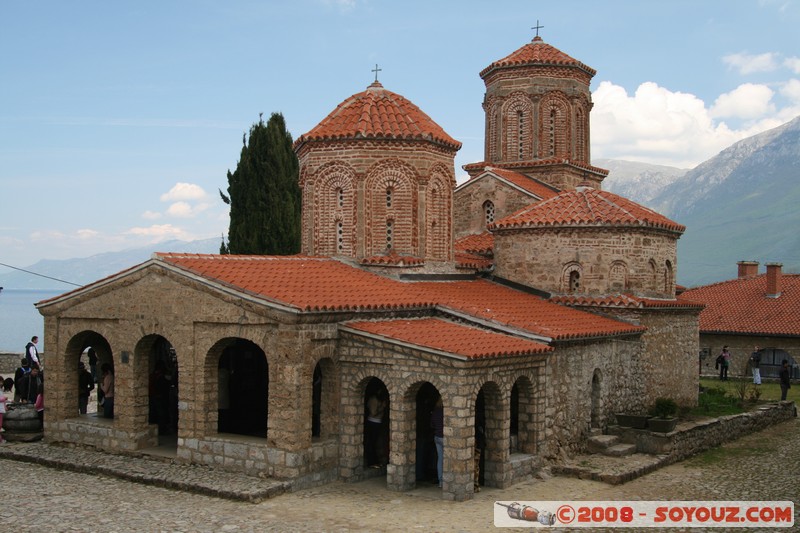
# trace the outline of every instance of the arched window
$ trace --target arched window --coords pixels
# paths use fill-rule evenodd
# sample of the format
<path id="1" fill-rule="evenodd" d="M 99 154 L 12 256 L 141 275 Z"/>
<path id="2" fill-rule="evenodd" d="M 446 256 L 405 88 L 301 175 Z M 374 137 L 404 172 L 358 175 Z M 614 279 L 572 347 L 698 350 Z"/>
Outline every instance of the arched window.
<path id="1" fill-rule="evenodd" d="M 556 128 L 557 114 L 556 109 L 550 109 L 548 129 L 549 139 L 549 156 L 551 157 L 555 156 L 556 148 L 556 136 L 555 132 Z"/>
<path id="2" fill-rule="evenodd" d="M 337 203 L 337 204 L 339 208 L 343 208 L 344 206 L 344 192 L 342 188 L 341 187 L 336 189 Z"/>
<path id="3" fill-rule="evenodd" d="M 517 113 L 518 135 L 518 159 L 523 161 L 524 157 L 524 119 L 524 113 L 520 109 Z"/>
<path id="4" fill-rule="evenodd" d="M 487 200 L 483 205 L 484 212 L 485 216 L 485 222 L 487 227 L 494 222 L 495 216 L 495 206 L 491 201 Z"/>
<path id="5" fill-rule="evenodd" d="M 343 225 L 342 221 L 337 221 L 336 223 L 337 253 L 342 253 L 344 249 L 344 232 Z"/>
<path id="6" fill-rule="evenodd" d="M 614 291 L 621 291 L 627 289 L 627 268 L 624 262 L 620 261 L 616 261 L 610 266 L 609 277 L 609 288 Z"/>
<path id="7" fill-rule="evenodd" d="M 578 292 L 580 289 L 580 272 L 576 270 L 572 270 L 569 275 L 569 284 L 568 288 L 570 293 Z"/>
<path id="8" fill-rule="evenodd" d="M 672 265 L 670 261 L 666 261 L 665 265 L 664 280 L 664 292 L 671 293 L 673 289 L 673 272 Z"/>
<path id="9" fill-rule="evenodd" d="M 393 192 L 394 192 L 392 187 L 388 187 L 386 190 L 386 205 L 387 209 L 392 207 L 393 199 Z"/>

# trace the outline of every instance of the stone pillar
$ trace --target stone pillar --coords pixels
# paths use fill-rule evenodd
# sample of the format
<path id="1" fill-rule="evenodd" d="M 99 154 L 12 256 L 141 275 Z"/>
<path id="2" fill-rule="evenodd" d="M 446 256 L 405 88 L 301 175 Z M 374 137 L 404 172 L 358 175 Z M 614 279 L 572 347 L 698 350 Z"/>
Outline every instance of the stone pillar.
<path id="1" fill-rule="evenodd" d="M 387 486 L 388 490 L 403 491 L 414 489 L 416 485 L 416 400 L 398 397 L 390 400 L 390 427 L 391 445 L 389 463 L 387 467 Z"/>

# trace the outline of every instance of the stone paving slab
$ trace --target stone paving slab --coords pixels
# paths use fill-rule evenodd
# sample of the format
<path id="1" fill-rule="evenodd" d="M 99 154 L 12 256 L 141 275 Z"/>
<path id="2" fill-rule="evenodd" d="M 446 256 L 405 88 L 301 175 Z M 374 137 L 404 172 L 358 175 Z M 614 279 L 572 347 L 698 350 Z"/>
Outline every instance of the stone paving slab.
<path id="1" fill-rule="evenodd" d="M 627 456 L 609 456 L 600 454 L 580 455 L 573 457 L 564 464 L 551 467 L 551 472 L 555 475 L 565 476 L 604 482 L 613 485 L 622 484 L 654 471 L 673 462 L 665 455 L 652 455 L 635 453 Z"/>
<path id="2" fill-rule="evenodd" d="M 0 458 L 9 459 L 38 464 L 58 469 L 82 473 L 99 474 L 144 484 L 232 500 L 257 503 L 290 490 L 291 484 L 285 481 L 266 479 L 229 472 L 206 466 L 182 463 L 170 458 L 150 456 L 111 454 L 88 448 L 35 442 L 31 443 L 7 443 L 0 446 Z"/>

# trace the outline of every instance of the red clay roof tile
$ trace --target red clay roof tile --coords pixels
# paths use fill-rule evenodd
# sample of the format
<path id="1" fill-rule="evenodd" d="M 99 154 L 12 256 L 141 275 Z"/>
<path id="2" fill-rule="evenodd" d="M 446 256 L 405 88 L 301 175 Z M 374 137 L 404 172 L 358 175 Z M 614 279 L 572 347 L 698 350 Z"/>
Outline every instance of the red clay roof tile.
<path id="1" fill-rule="evenodd" d="M 547 158 L 527 161 L 501 162 L 492 163 L 484 161 L 467 164 L 461 167 L 466 171 L 477 171 L 484 170 L 490 167 L 508 169 L 535 167 L 543 167 L 559 165 L 568 165 L 583 170 L 587 170 L 599 175 L 606 176 L 609 174 L 609 170 L 564 158 Z"/>
<path id="2" fill-rule="evenodd" d="M 425 140 L 444 145 L 451 149 L 457 150 L 461 148 L 461 143 L 452 138 L 426 114 L 411 102 L 402 96 L 387 90 L 377 81 L 369 86 L 366 91 L 353 95 L 340 104 L 324 119 L 307 133 L 298 137 L 294 144 L 296 149 L 305 142 L 315 140 L 356 139 L 386 139 Z"/>
<path id="3" fill-rule="evenodd" d="M 463 316 L 529 332 L 534 335 L 559 340 L 642 333 L 646 328 L 595 315 L 553 303 L 540 297 L 484 280 L 432 282 L 404 282 L 371 273 L 330 258 L 298 256 L 256 256 L 176 254 L 154 254 L 154 260 L 264 299 L 308 312 L 431 308 L 438 306 Z"/>
<path id="4" fill-rule="evenodd" d="M 351 322 L 344 325 L 349 328 L 420 347 L 441 351 L 472 359 L 508 356 L 541 354 L 553 351 L 551 347 L 545 344 L 525 339 L 436 318 L 422 318 L 422 319 Z"/>
<path id="5" fill-rule="evenodd" d="M 531 205 L 494 223 L 493 227 L 498 229 L 532 227 L 571 226 L 595 226 L 650 227 L 682 233 L 685 227 L 650 209 L 618 195 L 589 187 L 578 187 L 577 189 L 563 192 L 552 198 Z"/>
<path id="6" fill-rule="evenodd" d="M 455 243 L 455 248 L 456 252 L 463 252 L 469 254 L 489 255 L 493 253 L 494 241 L 494 237 L 490 232 L 486 231 L 480 234 L 468 235 L 459 239 Z"/>
<path id="7" fill-rule="evenodd" d="M 766 274 L 757 276 L 732 280 L 685 290 L 678 299 L 698 301 L 707 305 L 700 315 L 700 329 L 702 333 L 733 333 L 757 335 L 800 336 L 800 274 L 782 274 L 782 293 L 776 298 L 767 296 Z"/>
<path id="8" fill-rule="evenodd" d="M 573 58 L 549 44 L 546 44 L 540 36 L 536 36 L 531 43 L 526 44 L 514 52 L 503 58 L 492 63 L 480 72 L 480 77 L 485 78 L 488 73 L 499 68 L 505 68 L 526 65 L 558 65 L 578 68 L 586 72 L 592 77 L 596 74 L 595 70 L 581 62 Z"/>
<path id="9" fill-rule="evenodd" d="M 550 301 L 575 307 L 600 307 L 633 308 L 702 308 L 703 304 L 698 302 L 678 299 L 671 300 L 639 297 L 627 294 L 619 294 L 617 295 L 604 295 L 600 296 L 578 295 L 562 295 L 550 297 Z"/>
<path id="10" fill-rule="evenodd" d="M 492 175 L 501 180 L 522 190 L 540 200 L 551 198 L 557 195 L 559 191 L 548 185 L 536 179 L 516 171 L 498 167 L 486 166 L 484 172 L 480 174 L 460 185 L 457 189 L 462 188 L 480 179 L 485 179 L 486 176 Z"/>

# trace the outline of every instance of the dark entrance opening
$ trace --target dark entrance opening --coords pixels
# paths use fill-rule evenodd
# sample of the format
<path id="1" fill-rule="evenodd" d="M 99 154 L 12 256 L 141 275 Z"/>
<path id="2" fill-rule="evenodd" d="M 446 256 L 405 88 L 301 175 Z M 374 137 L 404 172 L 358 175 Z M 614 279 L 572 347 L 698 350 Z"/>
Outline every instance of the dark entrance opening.
<path id="1" fill-rule="evenodd" d="M 434 440 L 434 432 L 431 422 L 431 416 L 437 400 L 440 396 L 438 391 L 431 383 L 422 384 L 416 396 L 416 482 L 423 482 L 438 483 L 436 446 Z"/>
<path id="2" fill-rule="evenodd" d="M 363 434 L 364 466 L 374 469 L 381 469 L 388 463 L 389 451 L 390 446 L 389 441 L 390 408 L 388 391 L 384 383 L 376 378 L 371 378 L 367 384 L 364 397 L 364 429 Z"/>
<path id="3" fill-rule="evenodd" d="M 219 394 L 218 432 L 260 437 L 266 437 L 267 433 L 269 381 L 268 376 L 268 366 L 264 352 L 256 345 L 249 341 L 240 339 L 225 349 L 220 357 L 218 366 L 219 376 Z"/>

